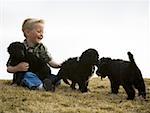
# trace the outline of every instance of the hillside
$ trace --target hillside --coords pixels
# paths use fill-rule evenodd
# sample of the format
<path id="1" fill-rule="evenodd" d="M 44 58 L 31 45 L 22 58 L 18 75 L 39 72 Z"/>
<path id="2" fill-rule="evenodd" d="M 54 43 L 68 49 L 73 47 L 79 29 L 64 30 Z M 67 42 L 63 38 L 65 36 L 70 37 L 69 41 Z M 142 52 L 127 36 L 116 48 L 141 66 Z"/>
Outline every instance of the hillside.
<path id="1" fill-rule="evenodd" d="M 120 87 L 119 94 L 118 95 L 114 95 L 110 94 L 110 85 L 108 79 L 106 79 L 94 78 L 90 80 L 89 85 L 90 92 L 86 93 L 83 94 L 77 91 L 72 91 L 67 84 L 63 84 L 57 88 L 56 87 L 56 92 L 53 93 L 44 91 L 31 91 L 25 88 L 20 87 L 10 86 L 11 81 L 7 81 L 3 80 L 0 81 L 0 113 L 150 113 L 150 79 L 145 79 L 145 81 L 147 92 L 147 101 L 142 100 L 137 97 L 132 101 L 125 100 L 127 95 L 122 87 Z"/>

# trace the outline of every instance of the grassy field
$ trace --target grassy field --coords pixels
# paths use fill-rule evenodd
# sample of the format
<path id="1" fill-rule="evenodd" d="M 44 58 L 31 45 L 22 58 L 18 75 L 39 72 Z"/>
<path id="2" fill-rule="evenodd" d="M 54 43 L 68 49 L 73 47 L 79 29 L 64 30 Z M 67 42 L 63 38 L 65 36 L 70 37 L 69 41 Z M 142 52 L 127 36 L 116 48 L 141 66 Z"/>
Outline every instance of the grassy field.
<path id="1" fill-rule="evenodd" d="M 71 90 L 69 86 L 65 84 L 63 84 L 56 89 L 56 92 L 53 93 L 44 91 L 31 91 L 25 88 L 19 87 L 10 86 L 11 81 L 7 81 L 1 80 L 0 83 L 0 113 L 150 113 L 150 79 L 145 79 L 146 86 L 147 92 L 147 101 L 142 100 L 140 99 L 136 96 L 135 100 L 132 101 L 126 100 L 127 95 L 122 87 L 120 87 L 119 93 L 118 95 L 114 95 L 110 94 L 110 85 L 108 79 L 106 79 L 94 78 L 90 80 L 89 85 L 90 92 L 82 94 L 81 92 Z"/>

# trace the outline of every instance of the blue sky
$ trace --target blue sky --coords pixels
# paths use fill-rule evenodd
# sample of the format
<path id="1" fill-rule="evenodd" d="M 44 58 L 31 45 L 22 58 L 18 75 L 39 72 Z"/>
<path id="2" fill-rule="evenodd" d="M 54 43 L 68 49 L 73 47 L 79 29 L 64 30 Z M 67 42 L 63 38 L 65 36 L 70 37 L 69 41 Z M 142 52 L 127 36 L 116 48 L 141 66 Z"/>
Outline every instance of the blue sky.
<path id="1" fill-rule="evenodd" d="M 43 42 L 47 47 L 49 51 L 53 57 L 56 61 L 61 62 L 69 58 L 69 57 L 80 56 L 82 52 L 86 49 L 90 48 L 94 48 L 98 50 L 101 57 L 110 57 L 112 58 L 128 60 L 127 51 L 130 51 L 134 54 L 135 60 L 137 64 L 141 70 L 144 77 L 150 77 L 150 51 L 150 29 L 149 27 L 150 9 L 148 0 L 20 0 L 0 0 L 0 35 L 1 39 L 0 44 L 1 45 L 0 52 L 0 78 L 5 79 L 12 79 L 12 74 L 8 74 L 6 71 L 6 67 L 5 65 L 9 56 L 7 52 L 7 48 L 10 43 L 14 41 L 23 41 L 24 39 L 21 27 L 23 20 L 29 17 L 37 18 L 41 18 L 45 20 L 45 30 Z M 58 70 L 53 70 L 52 69 L 53 73 L 57 73 Z"/>

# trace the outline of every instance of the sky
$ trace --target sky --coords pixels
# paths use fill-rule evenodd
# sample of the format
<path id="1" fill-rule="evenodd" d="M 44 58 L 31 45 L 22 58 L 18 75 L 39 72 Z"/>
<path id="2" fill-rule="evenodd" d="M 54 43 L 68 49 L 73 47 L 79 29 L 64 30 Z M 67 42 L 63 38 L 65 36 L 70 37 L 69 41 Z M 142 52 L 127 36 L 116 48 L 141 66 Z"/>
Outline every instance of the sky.
<path id="1" fill-rule="evenodd" d="M 150 2 L 147 0 L 0 0 L 0 79 L 12 79 L 12 74 L 6 72 L 6 63 L 9 57 L 7 50 L 7 48 L 11 42 L 18 41 L 23 41 L 24 37 L 21 30 L 22 22 L 27 18 L 39 18 L 45 20 L 45 25 L 44 38 L 42 41 L 54 59 L 59 63 L 60 63 L 69 58 L 72 57 L 80 56 L 82 52 L 89 48 L 94 48 L 98 50 L 100 57 L 110 57 L 113 59 L 121 59 L 128 60 L 127 52 L 130 51 L 133 53 L 136 62 L 142 73 L 145 78 L 150 78 L 150 19 Z M 52 73 L 56 74 L 58 70 L 52 68 Z"/>

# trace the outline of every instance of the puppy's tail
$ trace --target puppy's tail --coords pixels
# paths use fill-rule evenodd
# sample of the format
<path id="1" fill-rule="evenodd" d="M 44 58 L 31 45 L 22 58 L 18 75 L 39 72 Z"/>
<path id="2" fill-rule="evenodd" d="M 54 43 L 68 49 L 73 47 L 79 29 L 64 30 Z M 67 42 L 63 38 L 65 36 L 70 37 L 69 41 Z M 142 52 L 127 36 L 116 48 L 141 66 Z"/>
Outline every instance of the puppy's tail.
<path id="1" fill-rule="evenodd" d="M 130 52 L 126 53 L 128 54 L 129 60 L 133 63 L 135 63 L 135 61 L 133 57 L 133 54 Z"/>

